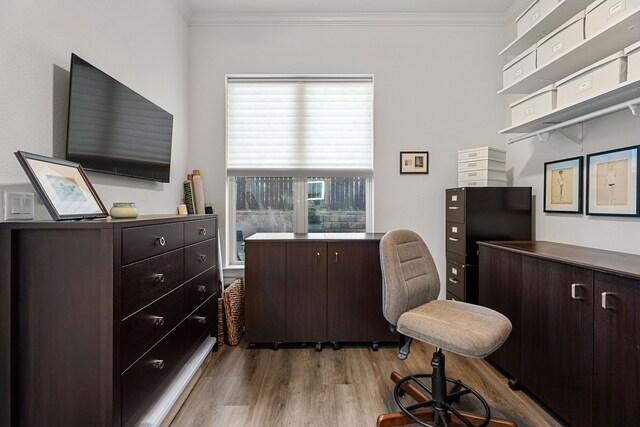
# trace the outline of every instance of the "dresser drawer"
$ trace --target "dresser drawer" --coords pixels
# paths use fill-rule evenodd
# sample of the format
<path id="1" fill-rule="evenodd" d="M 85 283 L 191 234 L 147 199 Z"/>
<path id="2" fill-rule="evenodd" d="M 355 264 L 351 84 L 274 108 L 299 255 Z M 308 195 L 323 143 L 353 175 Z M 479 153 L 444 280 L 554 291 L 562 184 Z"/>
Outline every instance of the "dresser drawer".
<path id="1" fill-rule="evenodd" d="M 195 221 L 188 221 L 184 223 L 184 241 L 185 245 L 188 245 L 217 237 L 217 226 L 215 217 L 214 218 Z"/>
<path id="2" fill-rule="evenodd" d="M 122 268 L 121 283 L 121 296 L 122 318 L 127 316 L 165 294 L 183 283 L 184 278 L 183 255 L 183 248 L 132 264 Z"/>
<path id="3" fill-rule="evenodd" d="M 179 287 L 158 300 L 139 311 L 130 317 L 122 321 L 121 330 L 122 353 L 121 364 L 121 370 L 125 370 L 129 366 L 177 325 L 184 317 L 183 291 L 184 287 Z"/>
<path id="4" fill-rule="evenodd" d="M 210 297 L 207 301 L 202 304 L 186 318 L 180 326 L 179 330 L 184 339 L 185 347 L 187 351 L 200 344 L 206 336 L 210 335 L 213 330 L 214 326 L 217 321 L 217 297 Z"/>
<path id="5" fill-rule="evenodd" d="M 451 222 L 456 222 L 461 223 L 465 221 L 465 191 L 460 188 L 456 189 L 446 190 L 446 221 Z"/>
<path id="6" fill-rule="evenodd" d="M 123 265 L 166 252 L 182 247 L 184 243 L 183 223 L 171 223 L 159 225 L 128 228 L 122 230 L 122 265 Z"/>
<path id="7" fill-rule="evenodd" d="M 121 381 L 122 425 L 126 422 L 136 410 L 144 402 L 163 380 L 177 365 L 184 353 L 184 339 L 177 328 L 163 339 L 132 366 L 122 374 Z"/>
<path id="8" fill-rule="evenodd" d="M 465 288 L 465 267 L 449 260 L 447 260 L 446 267 L 446 285 L 447 293 L 450 293 L 456 296 L 458 300 L 462 301 L 466 301 Z"/>
<path id="9" fill-rule="evenodd" d="M 186 247 L 184 251 L 185 275 L 185 280 L 188 280 L 209 268 L 215 265 L 216 251 L 215 240 L 209 240 Z"/>
<path id="10" fill-rule="evenodd" d="M 184 315 L 189 314 L 197 307 L 209 297 L 214 294 L 216 286 L 216 268 L 210 268 L 203 273 L 195 277 L 184 285 L 184 296 L 185 300 L 184 309 Z"/>
<path id="11" fill-rule="evenodd" d="M 466 227 L 464 223 L 446 222 L 446 251 L 449 252 L 461 255 L 466 255 Z"/>

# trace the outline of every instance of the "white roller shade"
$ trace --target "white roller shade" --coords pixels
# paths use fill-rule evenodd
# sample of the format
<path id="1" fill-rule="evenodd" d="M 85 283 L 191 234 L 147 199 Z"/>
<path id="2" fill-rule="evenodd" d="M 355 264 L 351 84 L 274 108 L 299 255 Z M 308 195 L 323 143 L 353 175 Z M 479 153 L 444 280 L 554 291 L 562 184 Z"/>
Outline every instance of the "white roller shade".
<path id="1" fill-rule="evenodd" d="M 299 176 L 323 176 L 350 175 L 371 176 L 373 172 L 373 85 L 372 78 L 261 78 L 229 78 L 227 82 L 227 175 L 244 176 L 269 176 L 276 175 Z"/>

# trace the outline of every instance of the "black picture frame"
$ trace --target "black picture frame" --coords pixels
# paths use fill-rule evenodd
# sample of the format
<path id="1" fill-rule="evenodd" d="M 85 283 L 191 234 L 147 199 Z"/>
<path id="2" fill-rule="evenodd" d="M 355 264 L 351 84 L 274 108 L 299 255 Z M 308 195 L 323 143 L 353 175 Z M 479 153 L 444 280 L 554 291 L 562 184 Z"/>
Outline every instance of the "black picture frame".
<path id="1" fill-rule="evenodd" d="M 429 151 L 400 151 L 400 174 L 429 174 Z"/>
<path id="2" fill-rule="evenodd" d="M 108 213 L 79 163 L 72 162 L 23 151 L 18 151 L 14 153 L 36 191 L 45 205 L 52 218 L 56 221 L 103 218 L 108 217 Z"/>
<path id="3" fill-rule="evenodd" d="M 594 153 L 587 155 L 587 191 L 586 214 L 596 216 L 607 216 L 636 217 L 640 216 L 640 177 L 638 171 L 638 163 L 640 152 L 640 145 L 626 147 Z"/>
<path id="4" fill-rule="evenodd" d="M 564 213 L 583 214 L 583 186 L 584 166 L 583 156 L 578 156 L 544 163 L 544 186 L 543 211 L 549 213 Z"/>

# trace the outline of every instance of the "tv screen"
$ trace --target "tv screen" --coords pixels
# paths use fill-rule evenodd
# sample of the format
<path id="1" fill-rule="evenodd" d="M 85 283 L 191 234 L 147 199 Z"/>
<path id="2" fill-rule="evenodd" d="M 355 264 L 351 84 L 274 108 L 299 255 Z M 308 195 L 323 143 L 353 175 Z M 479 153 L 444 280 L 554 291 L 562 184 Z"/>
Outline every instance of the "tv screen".
<path id="1" fill-rule="evenodd" d="M 67 160 L 80 163 L 84 169 L 94 171 L 140 178 L 169 183 L 173 118 L 172 115 L 87 62 L 76 55 L 72 53 L 66 156 Z"/>

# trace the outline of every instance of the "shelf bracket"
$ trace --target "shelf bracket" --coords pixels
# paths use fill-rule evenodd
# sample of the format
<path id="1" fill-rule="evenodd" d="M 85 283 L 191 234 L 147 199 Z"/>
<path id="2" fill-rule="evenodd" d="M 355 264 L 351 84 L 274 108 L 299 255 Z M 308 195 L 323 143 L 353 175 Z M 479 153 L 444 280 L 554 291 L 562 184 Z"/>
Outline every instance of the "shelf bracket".
<path id="1" fill-rule="evenodd" d="M 640 104 L 629 104 L 629 106 L 628 106 L 630 110 L 632 115 L 636 117 L 640 117 Z"/>
<path id="2" fill-rule="evenodd" d="M 553 132 L 554 131 L 548 131 L 550 132 L 537 133 L 536 135 L 539 141 L 543 143 L 546 143 L 549 139 Z"/>
<path id="3" fill-rule="evenodd" d="M 560 133 L 580 146 L 580 151 L 583 151 L 584 126 L 582 122 L 571 126 L 571 129 L 575 127 L 576 131 L 574 132 L 569 132 L 570 127 L 563 128 L 557 129 Z"/>

